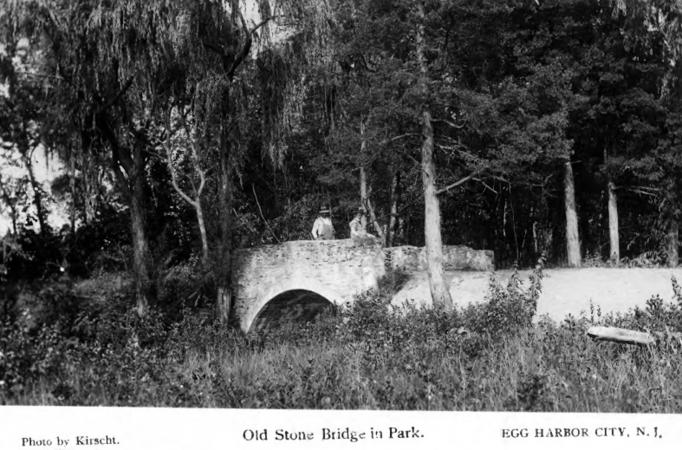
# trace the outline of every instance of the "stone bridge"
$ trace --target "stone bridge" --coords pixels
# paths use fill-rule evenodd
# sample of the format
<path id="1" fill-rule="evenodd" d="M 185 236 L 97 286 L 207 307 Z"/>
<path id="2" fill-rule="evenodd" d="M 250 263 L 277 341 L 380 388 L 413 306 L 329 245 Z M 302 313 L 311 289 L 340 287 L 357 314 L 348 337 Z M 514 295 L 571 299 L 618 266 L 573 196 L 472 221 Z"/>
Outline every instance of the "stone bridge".
<path id="1" fill-rule="evenodd" d="M 344 240 L 310 241 L 291 241 L 280 244 L 237 250 L 233 264 L 232 281 L 235 313 L 242 329 L 246 332 L 275 324 L 282 320 L 301 319 L 310 319 L 325 309 L 351 302 L 357 296 L 377 287 L 379 280 L 391 270 L 416 272 L 425 270 L 424 249 L 410 246 L 384 248 L 374 240 L 362 241 Z M 477 251 L 464 246 L 444 246 L 444 265 L 446 270 L 493 270 L 493 255 L 491 251 Z"/>

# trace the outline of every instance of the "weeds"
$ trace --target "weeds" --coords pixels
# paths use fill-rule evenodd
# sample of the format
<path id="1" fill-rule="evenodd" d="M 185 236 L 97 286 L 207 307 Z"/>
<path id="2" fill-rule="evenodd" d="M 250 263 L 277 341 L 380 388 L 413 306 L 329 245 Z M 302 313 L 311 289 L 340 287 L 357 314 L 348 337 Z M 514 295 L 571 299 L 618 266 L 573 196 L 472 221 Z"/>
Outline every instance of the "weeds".
<path id="1" fill-rule="evenodd" d="M 455 311 L 390 306 L 390 293 L 383 289 L 367 295 L 334 314 L 321 315 L 314 323 L 290 325 L 258 335 L 247 335 L 223 327 L 189 310 L 171 317 L 158 310 L 142 321 L 127 310 L 128 294 L 110 295 L 107 302 L 82 302 L 74 313 L 72 293 L 64 288 L 40 291 L 51 307 L 43 325 L 34 329 L 9 320 L 0 325 L 0 403 L 9 404 L 181 406 L 205 407 L 381 409 L 682 412 L 682 388 L 677 381 L 682 373 L 682 363 L 674 346 L 641 348 L 611 343 L 595 343 L 584 335 L 591 323 L 627 325 L 637 329 L 679 327 L 682 323 L 679 305 L 650 300 L 646 308 L 618 317 L 572 317 L 559 324 L 546 320 L 532 322 L 542 273 L 538 270 L 526 289 L 516 275 L 505 287 L 492 281 L 487 303 Z"/>

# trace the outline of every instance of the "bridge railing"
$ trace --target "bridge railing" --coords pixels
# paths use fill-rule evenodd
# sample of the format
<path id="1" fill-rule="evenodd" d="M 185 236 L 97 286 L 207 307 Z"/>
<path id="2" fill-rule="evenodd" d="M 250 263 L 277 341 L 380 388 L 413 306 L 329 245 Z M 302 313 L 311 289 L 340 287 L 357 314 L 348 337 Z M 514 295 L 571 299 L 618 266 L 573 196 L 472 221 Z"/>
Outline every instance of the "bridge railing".
<path id="1" fill-rule="evenodd" d="M 494 253 L 489 250 L 476 250 L 466 246 L 454 245 L 456 246 L 443 246 L 443 265 L 445 270 L 464 270 L 487 271 L 494 270 Z M 384 250 L 387 267 L 393 270 L 414 271 L 419 271 L 426 270 L 426 253 L 425 248 L 412 246 L 400 246 L 385 248 Z"/>

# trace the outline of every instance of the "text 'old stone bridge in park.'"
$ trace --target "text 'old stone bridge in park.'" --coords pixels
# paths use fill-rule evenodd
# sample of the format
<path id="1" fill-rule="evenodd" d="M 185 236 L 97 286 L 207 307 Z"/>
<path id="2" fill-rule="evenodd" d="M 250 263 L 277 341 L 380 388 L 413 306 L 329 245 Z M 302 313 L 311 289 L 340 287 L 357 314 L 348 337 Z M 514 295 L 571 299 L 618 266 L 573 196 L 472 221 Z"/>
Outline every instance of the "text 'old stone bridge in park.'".
<path id="1" fill-rule="evenodd" d="M 235 311 L 241 327 L 245 331 L 267 327 L 285 319 L 306 319 L 314 317 L 320 311 L 332 305 L 338 306 L 352 301 L 358 295 L 376 288 L 380 279 L 392 270 L 412 273 L 425 272 L 425 253 L 423 248 L 408 246 L 385 248 L 373 240 L 359 241 L 348 240 L 294 241 L 236 251 L 232 277 L 233 295 L 235 299 Z M 493 251 L 476 250 L 463 246 L 444 246 L 444 269 L 449 270 L 493 270 Z"/>

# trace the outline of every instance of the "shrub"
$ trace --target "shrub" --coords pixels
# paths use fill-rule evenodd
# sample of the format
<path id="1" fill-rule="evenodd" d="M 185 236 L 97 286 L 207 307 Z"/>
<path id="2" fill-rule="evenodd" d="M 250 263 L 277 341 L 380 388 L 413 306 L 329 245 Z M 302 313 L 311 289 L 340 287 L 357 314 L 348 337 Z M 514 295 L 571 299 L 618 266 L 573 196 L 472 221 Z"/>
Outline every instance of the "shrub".
<path id="1" fill-rule="evenodd" d="M 389 291 L 370 292 L 351 305 L 304 324 L 292 324 L 257 335 L 245 335 L 214 322 L 210 316 L 186 307 L 175 319 L 156 309 L 144 320 L 132 313 L 132 291 L 122 288 L 105 295 L 107 301 L 86 302 L 70 328 L 58 320 L 31 331 L 8 321 L 0 326 L 0 403 L 46 404 L 302 408 L 355 408 L 565 411 L 637 411 L 682 412 L 682 389 L 677 382 L 682 365 L 673 347 L 663 346 L 647 349 L 612 343 L 596 343 L 584 335 L 591 318 L 570 318 L 558 325 L 546 319 L 531 322 L 541 278 L 539 270 L 526 285 L 515 276 L 509 284 L 492 289 L 487 303 L 462 310 L 424 309 L 409 305 L 403 308 L 391 308 Z M 596 321 L 643 326 L 678 321 L 678 306 L 655 301 L 643 310 L 618 317 L 596 317 Z"/>
<path id="2" fill-rule="evenodd" d="M 466 325 L 476 332 L 490 334 L 494 336 L 498 335 L 511 334 L 530 327 L 537 308 L 537 302 L 541 292 L 542 266 L 540 263 L 528 279 L 528 289 L 524 287 L 517 271 L 513 272 L 506 286 L 502 286 L 493 275 L 490 281 L 489 292 L 484 303 L 470 308 L 465 314 Z"/>
<path id="3" fill-rule="evenodd" d="M 16 324 L 6 322 L 0 325 L 0 397 L 9 397 L 18 395 L 25 389 L 26 385 L 40 378 L 53 378 L 61 364 L 63 353 L 62 349 L 69 344 L 62 338 L 56 326 L 43 326 L 34 333 Z"/>
<path id="4" fill-rule="evenodd" d="M 184 263 L 176 265 L 160 273 L 156 280 L 157 288 L 157 306 L 167 314 L 172 315 L 178 319 L 178 313 L 188 308 L 198 308 L 206 305 L 212 296 L 210 278 L 210 274 L 205 273 L 201 268 L 200 261 L 193 259 Z"/>
<path id="5" fill-rule="evenodd" d="M 56 327 L 61 330 L 70 330 L 79 313 L 87 307 L 87 300 L 76 295 L 68 284 L 60 282 L 53 283 L 26 285 L 19 292 L 13 305 L 14 312 L 10 315 L 16 324 L 30 332 L 34 332 L 44 326 Z"/>

